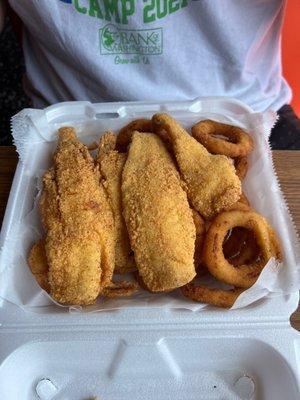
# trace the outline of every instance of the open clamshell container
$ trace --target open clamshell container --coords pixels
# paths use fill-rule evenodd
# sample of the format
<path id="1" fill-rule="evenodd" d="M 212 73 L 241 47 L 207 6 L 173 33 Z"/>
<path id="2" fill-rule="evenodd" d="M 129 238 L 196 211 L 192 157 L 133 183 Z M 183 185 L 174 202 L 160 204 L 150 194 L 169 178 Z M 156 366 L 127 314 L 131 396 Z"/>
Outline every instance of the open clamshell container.
<path id="1" fill-rule="evenodd" d="M 25 241 L 22 225 L 32 210 L 36 192 L 36 172 L 48 168 L 55 145 L 55 132 L 62 124 L 75 126 L 81 139 L 87 143 L 97 138 L 105 130 L 117 130 L 131 120 L 141 117 L 150 117 L 156 112 L 168 112 L 186 126 L 190 126 L 200 119 L 209 118 L 233 122 L 241 116 L 253 114 L 251 109 L 236 100 L 205 98 L 190 102 L 158 103 L 120 103 L 92 104 L 88 102 L 61 103 L 42 110 L 31 110 L 23 121 L 24 136 L 16 142 L 21 160 L 17 168 L 1 233 L 0 282 L 0 400 L 85 400 L 97 396 L 99 400 L 166 400 L 199 399 L 248 400 L 252 399 L 293 400 L 300 399 L 300 335 L 291 328 L 289 320 L 298 303 L 298 278 L 297 265 L 292 248 L 296 243 L 284 244 L 286 254 L 285 263 L 291 270 L 295 285 L 285 281 L 283 290 L 277 280 L 265 295 L 256 297 L 245 307 L 228 311 L 214 308 L 193 308 L 181 299 L 162 305 L 145 300 L 141 303 L 127 300 L 122 307 L 107 307 L 98 312 L 56 306 L 43 292 L 32 299 L 32 294 L 37 287 L 23 257 L 19 257 L 33 244 Z M 275 226 L 281 237 L 288 236 L 293 224 L 281 216 L 281 204 L 278 209 L 271 209 L 267 219 L 275 210 L 279 226 Z M 265 201 L 261 193 L 255 193 L 258 206 Z M 276 202 L 271 196 L 270 203 L 274 207 Z M 24 283 L 30 278 L 31 286 Z M 17 265 L 15 273 L 9 271 Z M 265 191 L 273 191 L 268 186 Z"/>

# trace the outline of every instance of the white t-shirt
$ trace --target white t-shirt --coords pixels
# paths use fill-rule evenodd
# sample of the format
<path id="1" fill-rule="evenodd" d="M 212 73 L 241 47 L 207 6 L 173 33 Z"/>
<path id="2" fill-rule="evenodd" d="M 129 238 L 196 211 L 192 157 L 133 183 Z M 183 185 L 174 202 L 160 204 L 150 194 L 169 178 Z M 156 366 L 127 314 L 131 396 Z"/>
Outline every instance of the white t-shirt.
<path id="1" fill-rule="evenodd" d="M 93 102 L 125 100 L 175 100 L 192 99 L 198 96 L 229 96 L 241 99 L 259 112 L 270 108 L 277 110 L 291 99 L 291 91 L 282 75 L 280 43 L 280 33 L 283 20 L 285 1 L 281 0 L 75 0 L 10 0 L 10 4 L 24 22 L 24 49 L 27 73 L 27 89 L 36 107 L 42 107 L 56 102 L 70 100 L 89 100 Z"/>

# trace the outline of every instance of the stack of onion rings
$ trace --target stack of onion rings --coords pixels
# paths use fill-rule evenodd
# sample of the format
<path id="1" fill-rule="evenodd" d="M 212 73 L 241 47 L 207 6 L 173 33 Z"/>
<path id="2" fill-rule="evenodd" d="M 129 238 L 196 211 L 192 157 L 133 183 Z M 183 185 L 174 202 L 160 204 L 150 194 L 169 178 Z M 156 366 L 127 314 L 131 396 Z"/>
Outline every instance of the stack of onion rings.
<path id="1" fill-rule="evenodd" d="M 274 232 L 267 222 L 262 216 L 251 210 L 247 211 L 231 210 L 218 215 L 211 223 L 206 235 L 203 251 L 203 259 L 210 273 L 220 281 L 242 288 L 248 288 L 254 284 L 263 268 L 271 257 L 281 259 L 281 253 L 280 246 Z M 223 246 L 224 238 L 229 230 L 238 226 L 246 228 L 254 233 L 256 241 L 261 253 L 259 261 L 255 261 L 235 267 L 224 257 Z"/>
<path id="2" fill-rule="evenodd" d="M 213 220 L 206 223 L 207 231 L 203 246 L 202 260 L 210 273 L 212 275 L 220 281 L 233 286 L 234 287 L 228 290 L 217 288 L 211 288 L 204 285 L 198 285 L 193 282 L 191 282 L 180 289 L 184 296 L 192 300 L 224 308 L 230 308 L 242 292 L 254 284 L 263 268 L 271 257 L 273 257 L 278 260 L 282 259 L 281 249 L 275 232 L 263 217 L 250 209 L 246 210 L 237 210 L 227 211 L 220 214 Z"/>
<path id="3" fill-rule="evenodd" d="M 232 229 L 228 237 L 224 239 L 223 246 L 224 257 L 233 265 L 236 266 L 252 262 L 259 257 L 259 248 L 257 245 L 254 235 L 246 229 L 237 227 Z M 193 282 L 192 282 L 181 288 L 182 295 L 194 301 L 205 303 L 215 306 L 225 308 L 231 308 L 237 298 L 245 289 L 235 288 L 227 290 L 218 288 L 213 288 L 202 285 L 197 285 Z M 205 270 L 203 263 L 201 265 L 202 269 L 198 272 L 198 276 L 202 275 Z M 208 230 L 210 224 L 206 224 Z"/>

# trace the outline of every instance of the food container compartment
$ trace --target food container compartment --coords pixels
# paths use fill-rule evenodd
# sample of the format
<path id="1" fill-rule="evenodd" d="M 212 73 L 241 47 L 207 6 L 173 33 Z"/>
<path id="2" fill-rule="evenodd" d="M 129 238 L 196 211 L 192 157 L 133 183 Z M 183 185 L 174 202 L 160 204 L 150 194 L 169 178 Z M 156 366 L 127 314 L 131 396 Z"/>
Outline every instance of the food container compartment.
<path id="1" fill-rule="evenodd" d="M 41 178 L 44 172 L 51 164 L 51 158 L 56 145 L 56 130 L 62 126 L 71 125 L 76 128 L 79 138 L 86 144 L 99 139 L 99 135 L 109 129 L 116 132 L 124 125 L 138 117 L 150 117 L 156 112 L 168 112 L 186 127 L 190 127 L 200 119 L 211 118 L 234 124 L 243 124 L 249 129 L 255 143 L 255 150 L 250 156 L 250 170 L 244 182 L 244 190 L 254 208 L 268 218 L 278 233 L 284 246 L 284 267 L 276 275 L 270 267 L 269 275 L 263 278 L 263 289 L 244 305 L 251 304 L 269 292 L 284 293 L 294 293 L 300 286 L 300 273 L 296 263 L 300 263 L 300 250 L 295 238 L 295 231 L 276 181 L 272 166 L 267 140 L 268 129 L 275 120 L 275 116 L 271 112 L 263 116 L 252 112 L 250 108 L 237 100 L 218 98 L 200 98 L 193 101 L 162 103 L 118 103 L 92 104 L 88 102 L 73 102 L 54 105 L 42 110 L 24 110 L 13 119 L 13 130 L 21 161 L 17 169 L 3 225 L 0 243 L 2 250 L 0 256 L 0 276 L 5 278 L 0 288 L 0 297 L 19 306 L 29 308 L 35 307 L 37 312 L 54 312 L 68 311 L 67 307 L 59 309 L 44 292 L 40 290 L 27 265 L 27 255 L 32 244 L 44 234 L 38 213 L 37 196 L 41 187 Z M 95 306 L 84 308 L 84 312 L 133 307 L 158 307 L 199 309 L 201 305 L 186 300 L 177 292 L 160 296 L 142 292 L 133 299 L 98 301 Z M 284 276 L 287 270 L 290 271 L 288 279 Z M 285 288 L 281 288 L 281 282 L 285 282 Z M 271 280 L 276 276 L 275 282 Z"/>
<path id="2" fill-rule="evenodd" d="M 27 334 L 22 338 L 17 334 L 0 335 L 3 348 L 13 340 L 18 343 L 16 348 L 0 366 L 0 397 L 8 400 L 36 400 L 40 399 L 71 400 L 83 400 L 97 394 L 101 400 L 152 399 L 219 399 L 238 400 L 284 399 L 295 400 L 299 398 L 295 365 L 295 355 L 291 349 L 296 345 L 296 356 L 299 357 L 299 340 L 293 332 L 282 334 L 281 328 L 275 329 L 272 335 L 269 329 L 261 331 L 258 339 L 255 330 L 248 325 L 232 332 L 226 328 L 218 333 L 209 325 L 205 328 L 165 330 L 162 326 L 159 331 L 140 329 L 136 330 L 126 329 L 114 335 L 108 330 L 100 332 L 84 332 L 80 331 L 59 333 Z"/>
<path id="3" fill-rule="evenodd" d="M 136 306 L 127 300 L 126 307 L 101 310 L 60 307 L 50 302 L 44 293 L 40 294 L 23 257 L 32 244 L 32 236 L 39 237 L 41 225 L 37 224 L 27 237 L 19 227 L 25 226 L 32 211 L 39 187 L 37 178 L 51 163 L 51 154 L 55 147 L 55 132 L 62 125 L 74 125 L 85 144 L 97 139 L 100 133 L 108 129 L 117 130 L 132 119 L 150 116 L 155 112 L 168 111 L 187 127 L 200 118 L 226 117 L 229 123 L 240 115 L 251 113 L 251 109 L 236 100 L 205 98 L 190 102 L 161 104 L 151 103 L 125 103 L 93 105 L 87 102 L 64 103 L 52 106 L 45 110 L 34 110 L 28 125 L 30 147 L 17 142 L 23 162 L 18 165 L 1 233 L 0 279 L 5 278 L 9 262 L 18 265 L 18 280 L 5 281 L 5 294 L 0 301 L 0 400 L 87 400 L 94 396 L 101 400 L 135 399 L 152 400 L 182 399 L 267 400 L 300 399 L 300 335 L 290 327 L 289 318 L 298 305 L 298 276 L 295 268 L 295 286 L 285 294 L 274 293 L 244 308 L 227 311 L 214 308 L 192 311 L 177 303 L 163 308 L 156 304 L 145 301 Z M 283 202 L 274 221 L 279 233 L 293 242 L 293 224 L 282 219 L 282 211 L 285 207 Z M 276 202 L 282 200 L 278 192 L 275 199 L 271 197 L 268 218 L 272 215 Z M 297 256 L 291 250 L 285 261 L 293 265 Z M 259 193 L 256 205 L 258 210 L 263 199 Z M 13 295 L 21 292 L 18 306 Z M 26 291 L 22 290 L 24 280 L 29 281 Z M 261 141 L 267 141 L 267 137 L 261 137 Z"/>

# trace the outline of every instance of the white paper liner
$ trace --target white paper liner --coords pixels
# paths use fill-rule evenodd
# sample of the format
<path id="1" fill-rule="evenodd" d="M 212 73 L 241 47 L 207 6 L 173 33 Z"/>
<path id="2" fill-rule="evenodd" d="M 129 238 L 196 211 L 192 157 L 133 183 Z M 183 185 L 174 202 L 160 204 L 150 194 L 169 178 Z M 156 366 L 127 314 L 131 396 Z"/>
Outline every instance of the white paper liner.
<path id="1" fill-rule="evenodd" d="M 248 158 L 249 164 L 248 172 L 243 184 L 243 189 L 253 208 L 266 217 L 278 234 L 284 250 L 284 261 L 280 265 L 273 259 L 269 261 L 255 284 L 239 296 L 232 309 L 243 308 L 266 296 L 288 294 L 300 290 L 300 248 L 296 231 L 287 206 L 280 189 L 273 165 L 272 155 L 268 142 L 271 129 L 276 120 L 276 114 L 272 112 L 260 113 L 249 113 L 232 117 L 207 112 L 203 114 L 199 113 L 192 118 L 177 118 L 187 129 L 199 120 L 208 118 L 242 127 L 250 133 L 254 141 L 254 150 Z M 39 194 L 41 187 L 41 178 L 46 168 L 50 166 L 52 153 L 56 145 L 54 131 L 47 126 L 44 118 L 37 118 L 41 111 L 26 109 L 15 116 L 12 120 L 12 132 L 17 149 L 24 166 L 28 165 L 26 172 L 31 179 L 35 179 L 36 195 L 32 202 L 32 209 L 20 220 L 15 228 L 10 230 L 0 254 L 0 297 L 24 308 L 46 307 L 55 303 L 48 294 L 39 287 L 29 269 L 26 260 L 29 250 L 35 241 L 44 235 L 37 207 Z M 191 310 L 198 310 L 212 308 L 207 305 L 191 301 L 183 297 L 178 289 L 170 293 L 152 294 L 141 289 L 137 294 L 129 298 L 109 299 L 99 298 L 96 304 L 85 308 L 74 306 L 69 308 L 69 312 L 92 312 L 132 307 L 142 308 L 146 307 L 183 308 Z M 76 127 L 80 138 L 86 143 L 99 139 L 99 134 L 94 133 L 105 131 L 101 125 L 95 132 L 95 127 L 88 129 L 83 122 L 76 122 L 68 124 Z M 29 162 L 31 153 L 37 145 L 40 150 L 41 157 L 48 160 L 38 162 L 38 168 Z M 81 137 L 83 131 L 85 136 Z"/>

